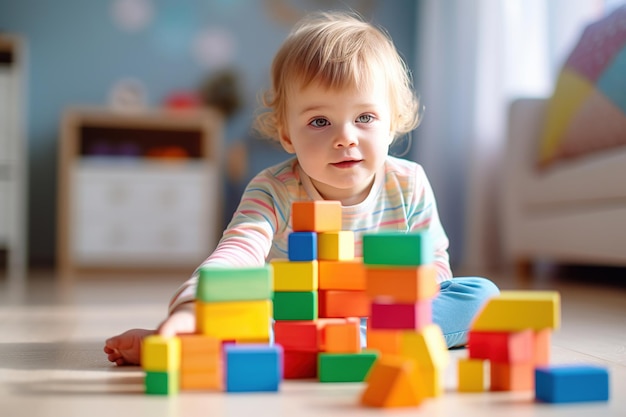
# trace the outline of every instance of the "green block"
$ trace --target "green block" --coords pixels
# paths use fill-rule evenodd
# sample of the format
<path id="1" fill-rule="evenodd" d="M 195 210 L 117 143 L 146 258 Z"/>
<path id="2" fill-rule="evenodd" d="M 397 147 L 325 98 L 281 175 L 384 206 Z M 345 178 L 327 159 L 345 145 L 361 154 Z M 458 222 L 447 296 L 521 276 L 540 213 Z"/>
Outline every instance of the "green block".
<path id="1" fill-rule="evenodd" d="M 317 291 L 305 292 L 274 292 L 273 305 L 274 320 L 316 320 L 318 317 L 318 295 Z"/>
<path id="2" fill-rule="evenodd" d="M 320 353 L 318 359 L 318 377 L 321 382 L 363 382 L 372 366 L 378 357 L 378 351 L 365 351 L 358 353 Z"/>
<path id="3" fill-rule="evenodd" d="M 429 264 L 434 261 L 434 248 L 431 236 L 428 232 L 379 232 L 363 235 L 363 262 L 367 265 L 392 266 L 417 266 Z"/>
<path id="4" fill-rule="evenodd" d="M 179 375 L 179 371 L 171 372 L 165 372 L 147 371 L 145 377 L 145 390 L 146 394 L 163 395 L 173 395 L 178 393 L 180 384 Z"/>
<path id="5" fill-rule="evenodd" d="M 266 265 L 261 267 L 253 267 L 239 268 L 206 266 L 200 269 L 196 298 L 202 301 L 209 302 L 263 300 L 272 298 L 272 269 L 270 265 Z"/>

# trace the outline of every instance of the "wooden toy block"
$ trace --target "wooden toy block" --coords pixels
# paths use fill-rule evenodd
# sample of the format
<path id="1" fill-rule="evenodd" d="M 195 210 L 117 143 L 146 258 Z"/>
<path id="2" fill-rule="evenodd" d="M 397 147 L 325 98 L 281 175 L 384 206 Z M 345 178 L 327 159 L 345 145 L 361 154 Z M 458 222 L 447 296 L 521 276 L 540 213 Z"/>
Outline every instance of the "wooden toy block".
<path id="1" fill-rule="evenodd" d="M 448 366 L 450 359 L 445 339 L 439 326 L 435 324 L 430 324 L 425 326 L 418 332 L 403 331 L 401 342 L 401 355 L 408 358 L 415 360 L 420 369 L 431 370 L 443 370 Z"/>
<path id="2" fill-rule="evenodd" d="M 268 340 L 269 336 L 270 323 L 272 315 L 272 302 L 268 300 L 261 300 L 257 301 L 246 301 L 230 302 L 208 303 L 196 301 L 196 321 L 197 333 L 214 337 L 222 340 L 259 339 Z"/>
<path id="3" fill-rule="evenodd" d="M 424 265 L 418 267 L 400 268 L 370 267 L 366 269 L 366 290 L 369 297 L 374 300 L 383 299 L 388 302 L 403 303 L 412 303 L 432 298 L 436 296 L 439 290 L 439 285 L 436 279 L 437 273 L 436 268 L 432 265 Z"/>
<path id="4" fill-rule="evenodd" d="M 320 343 L 319 338 L 320 336 L 318 326 L 318 321 L 308 320 L 310 321 L 281 321 L 274 322 L 274 338 L 276 343 L 281 345 L 286 352 L 292 350 L 308 352 L 317 352 Z"/>
<path id="5" fill-rule="evenodd" d="M 271 260 L 270 262 L 274 270 L 274 292 L 284 292 L 291 291 L 295 292 L 308 291 L 317 291 L 318 287 L 318 261 L 308 261 L 294 262 L 281 258 Z"/>
<path id="6" fill-rule="evenodd" d="M 172 337 L 166 338 L 159 335 L 151 335 L 144 338 L 141 344 L 141 365 L 143 369 L 147 371 L 165 372 L 178 371 L 180 368 L 181 354 L 181 340 L 177 337 Z"/>
<path id="7" fill-rule="evenodd" d="M 284 379 L 308 379 L 317 377 L 318 367 L 318 352 L 291 351 L 285 350 L 284 353 Z"/>
<path id="8" fill-rule="evenodd" d="M 534 366 L 531 362 L 525 363 L 517 363 L 513 364 L 505 363 L 490 362 L 490 391 L 532 391 L 534 388 Z"/>
<path id="9" fill-rule="evenodd" d="M 179 381 L 179 371 L 146 371 L 144 383 L 146 394 L 161 395 L 174 395 L 178 393 L 180 384 Z"/>
<path id="10" fill-rule="evenodd" d="M 205 266 L 200 268 L 196 296 L 197 300 L 208 302 L 259 300 L 271 299 L 272 293 L 272 268 L 268 265 L 258 267 L 239 268 L 213 267 Z"/>
<path id="11" fill-rule="evenodd" d="M 362 262 L 362 258 L 356 258 L 351 260 L 337 261 L 318 260 L 319 270 L 319 290 L 357 290 L 362 291 L 366 290 L 366 268 Z"/>
<path id="12" fill-rule="evenodd" d="M 274 303 L 273 316 L 275 320 L 316 320 L 318 317 L 318 293 L 315 291 L 305 291 L 301 292 L 274 292 Z"/>
<path id="13" fill-rule="evenodd" d="M 367 379 L 367 386 L 360 399 L 360 403 L 366 406 L 384 408 L 415 406 L 419 405 L 423 399 L 411 377 L 414 365 L 412 361 L 394 357 L 381 357 L 373 365 Z"/>
<path id="14" fill-rule="evenodd" d="M 534 361 L 534 331 L 528 329 L 523 331 L 507 332 L 494 332 L 470 330 L 468 338 L 468 343 L 469 357 L 473 359 L 486 359 L 494 362 L 507 363 L 525 363 Z"/>
<path id="15" fill-rule="evenodd" d="M 393 330 L 385 330 L 371 329 L 368 319 L 368 327 L 366 336 L 367 340 L 367 349 L 379 351 L 381 355 L 399 355 L 401 351 L 401 342 L 402 336 L 401 331 Z"/>
<path id="16" fill-rule="evenodd" d="M 360 324 L 358 320 L 346 321 L 342 323 L 330 323 L 325 325 L 323 331 L 324 348 L 323 351 L 330 353 L 357 353 L 361 351 L 360 334 Z"/>
<path id="17" fill-rule="evenodd" d="M 322 290 L 319 290 L 319 317 L 331 318 L 336 317 L 368 317 L 370 309 L 370 302 L 365 291 Z"/>
<path id="18" fill-rule="evenodd" d="M 185 373 L 189 371 L 198 372 L 213 372 L 221 366 L 222 360 L 222 344 L 220 340 L 216 338 L 199 334 L 178 335 L 181 342 L 181 361 L 180 365 L 181 375 L 181 384 L 184 379 Z"/>
<path id="19" fill-rule="evenodd" d="M 485 389 L 485 367 L 486 361 L 482 359 L 460 358 L 457 363 L 458 379 L 458 392 L 483 392 Z"/>
<path id="20" fill-rule="evenodd" d="M 354 232 L 350 231 L 335 231 L 333 232 L 324 232 L 318 234 L 318 259 L 323 260 L 338 261 L 354 259 Z"/>
<path id="21" fill-rule="evenodd" d="M 223 366 L 220 365 L 220 367 L 212 371 L 199 371 L 189 370 L 181 371 L 180 376 L 180 389 L 184 391 L 189 390 L 218 391 L 224 391 L 224 377 Z"/>
<path id="22" fill-rule="evenodd" d="M 356 325 L 359 330 L 359 342 L 360 340 L 360 325 L 361 319 L 357 317 L 347 317 L 343 318 L 321 318 L 317 320 L 319 336 L 318 352 L 323 352 L 327 351 L 326 342 L 327 344 L 327 338 L 326 327 L 329 325 L 344 325 L 348 323 L 352 325 Z"/>
<path id="23" fill-rule="evenodd" d="M 535 332 L 534 337 L 534 356 L 533 363 L 537 366 L 546 366 L 550 364 L 551 348 L 552 330 L 548 328 L 547 329 L 539 330 Z"/>
<path id="24" fill-rule="evenodd" d="M 224 350 L 226 365 L 226 392 L 245 392 L 278 391 L 282 377 L 283 351 L 281 345 L 225 345 Z"/>
<path id="25" fill-rule="evenodd" d="M 371 302 L 369 322 L 372 329 L 376 329 L 399 330 L 403 329 L 410 330 L 417 330 L 432 323 L 432 301 L 427 299 L 413 303 L 392 303 L 392 304 L 376 302 Z"/>
<path id="26" fill-rule="evenodd" d="M 370 351 L 363 351 L 359 353 L 320 353 L 318 357 L 318 377 L 320 382 L 363 382 L 365 379 L 371 367 L 378 357 L 378 352 Z"/>
<path id="27" fill-rule="evenodd" d="M 558 292 L 552 291 L 510 291 L 501 291 L 501 294 L 487 301 L 485 305 L 472 324 L 470 329 L 484 331 L 513 331 L 529 329 L 540 330 L 547 328 L 556 329 L 560 328 L 560 296 Z"/>
<path id="28" fill-rule="evenodd" d="M 337 201 L 328 201 L 316 200 L 314 201 L 297 201 L 292 204 L 292 225 L 293 231 L 325 232 L 342 230 L 342 210 L 341 203 Z"/>
<path id="29" fill-rule="evenodd" d="M 429 233 L 425 232 L 411 232 L 407 233 L 399 232 L 378 232 L 363 235 L 363 257 L 365 265 L 392 266 L 418 266 L 432 263 L 434 259 L 434 247 Z"/>
<path id="30" fill-rule="evenodd" d="M 309 261 L 316 260 L 318 257 L 317 250 L 318 252 L 318 244 L 317 233 L 313 232 L 291 232 L 288 237 L 288 259 L 291 261 Z"/>
<path id="31" fill-rule="evenodd" d="M 555 365 L 547 367 L 542 367 L 535 369 L 535 396 L 538 401 L 550 403 L 565 403 L 584 402 L 605 401 L 609 401 L 609 377 L 608 370 L 602 367 L 587 365 Z"/>

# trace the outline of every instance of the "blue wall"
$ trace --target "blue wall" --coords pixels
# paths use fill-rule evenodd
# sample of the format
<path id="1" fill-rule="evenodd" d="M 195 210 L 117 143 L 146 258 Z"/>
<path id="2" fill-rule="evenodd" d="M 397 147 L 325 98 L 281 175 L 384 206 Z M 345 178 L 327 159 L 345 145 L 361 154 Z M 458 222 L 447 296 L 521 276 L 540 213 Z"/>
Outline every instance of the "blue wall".
<path id="1" fill-rule="evenodd" d="M 215 69 L 195 61 L 189 48 L 198 32 L 208 29 L 222 29 L 231 35 L 235 46 L 232 62 L 242 76 L 247 106 L 227 125 L 227 141 L 231 142 L 247 135 L 258 91 L 266 86 L 269 66 L 273 55 L 290 29 L 290 23 L 280 21 L 268 11 L 271 0 L 144 0 L 153 7 L 153 17 L 148 25 L 138 31 L 125 31 L 115 24 L 112 11 L 113 1 L 56 0 L 52 1 L 28 0 L 0 0 L 0 31 L 19 34 L 25 38 L 28 46 L 27 103 L 27 133 L 29 145 L 29 242 L 31 262 L 38 264 L 51 264 L 55 255 L 56 165 L 59 123 L 63 111 L 68 105 L 105 105 L 111 88 L 120 78 L 136 78 L 145 85 L 150 105 L 159 105 L 171 91 L 195 89 Z M 377 1 L 371 0 L 334 2 L 330 1 L 283 0 L 272 2 L 295 11 L 341 8 L 342 3 L 361 11 L 365 16 L 387 29 L 409 65 L 414 63 L 416 3 L 412 0 Z M 279 153 L 266 152 L 252 163 L 252 171 L 270 164 L 283 156 Z"/>

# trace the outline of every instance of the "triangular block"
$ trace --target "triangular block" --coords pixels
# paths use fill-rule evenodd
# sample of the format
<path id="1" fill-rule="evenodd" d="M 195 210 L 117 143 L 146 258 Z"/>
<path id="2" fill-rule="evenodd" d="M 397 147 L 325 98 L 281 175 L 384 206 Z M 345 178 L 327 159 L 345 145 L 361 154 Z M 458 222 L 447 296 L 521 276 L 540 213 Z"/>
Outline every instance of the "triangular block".
<path id="1" fill-rule="evenodd" d="M 362 405 L 383 408 L 416 406 L 421 403 L 422 399 L 411 377 L 414 365 L 412 361 L 403 358 L 387 356 L 389 357 L 382 357 L 378 360 L 374 364 L 367 379 L 367 386 L 360 400 Z"/>

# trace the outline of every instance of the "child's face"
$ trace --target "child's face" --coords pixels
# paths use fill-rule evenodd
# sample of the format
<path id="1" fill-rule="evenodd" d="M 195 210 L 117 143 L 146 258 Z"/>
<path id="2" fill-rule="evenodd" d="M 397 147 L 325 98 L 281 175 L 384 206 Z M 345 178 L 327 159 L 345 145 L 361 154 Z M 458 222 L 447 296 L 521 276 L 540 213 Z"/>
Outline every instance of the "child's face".
<path id="1" fill-rule="evenodd" d="M 280 134 L 281 143 L 287 152 L 295 153 L 303 170 L 311 179 L 318 192 L 327 200 L 340 200 L 344 205 L 354 205 L 364 200 L 370 189 L 377 171 L 384 163 L 393 136 L 390 130 L 390 117 L 389 95 L 384 82 L 378 81 L 358 91 L 326 89 L 314 83 L 303 89 L 295 89 L 287 95 L 286 127 Z"/>

